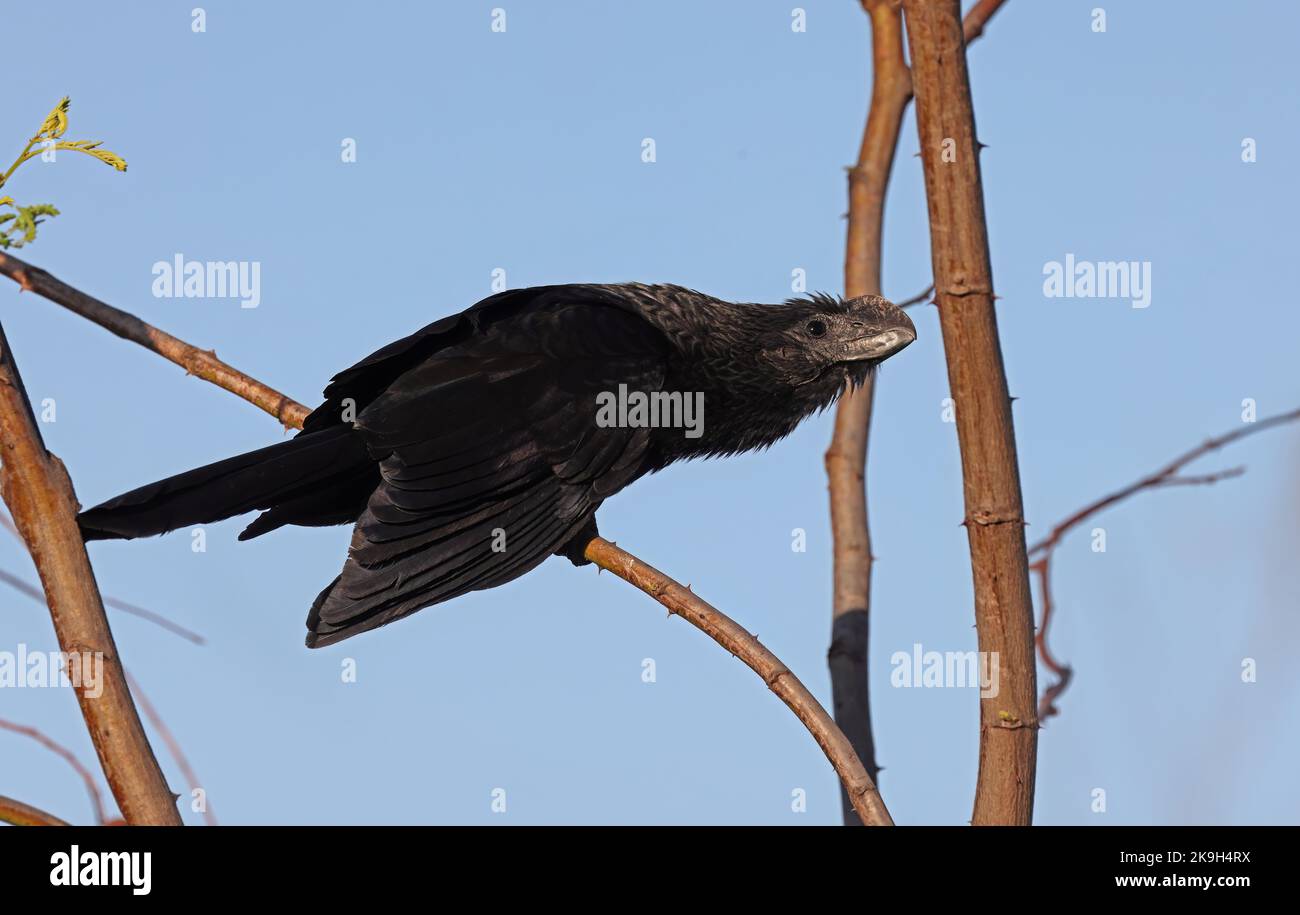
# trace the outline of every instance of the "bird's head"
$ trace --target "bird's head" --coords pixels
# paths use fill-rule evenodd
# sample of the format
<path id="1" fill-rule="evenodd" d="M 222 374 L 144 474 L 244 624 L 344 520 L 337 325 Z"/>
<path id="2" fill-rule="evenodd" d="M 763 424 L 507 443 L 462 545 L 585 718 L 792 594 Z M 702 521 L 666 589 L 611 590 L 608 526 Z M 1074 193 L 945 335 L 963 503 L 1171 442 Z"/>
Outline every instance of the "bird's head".
<path id="1" fill-rule="evenodd" d="M 670 353 L 665 389 L 704 392 L 711 420 L 704 435 L 697 439 L 675 438 L 660 444 L 659 458 L 669 461 L 683 457 L 731 454 L 766 447 L 788 435 L 805 417 L 832 404 L 848 385 L 863 382 L 877 365 L 916 340 L 915 325 L 900 308 L 879 296 L 864 296 L 846 301 L 824 294 L 789 300 L 783 304 L 730 303 L 679 286 L 618 286 L 619 295 L 634 302 L 636 311 L 664 334 Z"/>
<path id="2" fill-rule="evenodd" d="M 837 388 L 845 382 L 859 382 L 876 366 L 917 339 L 915 327 L 903 310 L 880 296 L 870 295 L 844 301 L 820 294 L 806 298 L 789 300 L 780 310 L 777 325 L 761 339 L 761 356 L 792 386 L 832 384 Z"/>

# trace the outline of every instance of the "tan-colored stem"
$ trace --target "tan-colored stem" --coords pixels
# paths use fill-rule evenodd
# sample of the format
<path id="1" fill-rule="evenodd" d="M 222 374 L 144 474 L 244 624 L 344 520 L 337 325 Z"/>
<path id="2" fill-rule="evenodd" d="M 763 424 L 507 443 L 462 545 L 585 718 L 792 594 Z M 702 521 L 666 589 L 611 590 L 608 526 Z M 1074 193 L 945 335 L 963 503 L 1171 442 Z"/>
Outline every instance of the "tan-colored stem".
<path id="1" fill-rule="evenodd" d="M 890 826 L 893 821 L 873 782 L 848 740 L 823 707 L 790 670 L 754 636 L 726 615 L 663 573 L 602 538 L 595 538 L 584 549 L 585 558 L 636 587 L 703 632 L 757 673 L 771 690 L 789 707 L 810 732 L 833 766 L 863 823 L 867 825 Z"/>
<path id="2" fill-rule="evenodd" d="M 927 195 L 935 286 L 962 461 L 965 514 L 974 586 L 975 617 L 980 651 L 997 658 L 1000 672 L 997 694 L 981 699 L 979 767 L 972 823 L 976 825 L 1028 825 L 1032 820 L 1038 728 L 1033 615 L 1025 541 L 1022 498 L 1011 409 L 997 327 L 979 159 L 959 0 L 903 0 L 912 64 L 918 128 Z"/>
<path id="3" fill-rule="evenodd" d="M 870 376 L 863 384 L 845 394 L 837 405 L 833 437 L 824 458 L 828 484 L 833 545 L 833 587 L 832 634 L 828 657 L 835 720 L 844 731 L 874 783 L 878 773 L 870 714 L 868 652 L 872 563 L 873 559 L 866 496 L 865 466 L 875 382 Z M 903 53 L 902 19 L 897 0 L 863 0 L 871 23 L 873 68 L 872 95 L 857 164 L 849 170 L 849 201 L 845 264 L 845 295 L 850 298 L 881 293 L 881 253 L 885 197 L 905 110 L 911 98 L 911 78 Z M 844 823 L 854 823 L 852 802 L 846 790 L 842 795 Z"/>
<path id="4" fill-rule="evenodd" d="M 963 32 L 967 47 L 982 35 L 986 24 L 1001 7 L 1006 0 L 978 0 L 968 11 L 963 21 Z"/>
<path id="5" fill-rule="evenodd" d="M 867 454 L 874 395 L 874 377 L 846 394 L 836 408 L 833 438 L 824 458 L 827 471 L 833 545 L 833 586 L 832 637 L 828 657 L 836 721 L 844 730 L 874 781 L 878 776 L 869 697 L 869 644 L 872 555 L 866 483 Z M 904 116 L 912 98 L 912 78 L 905 57 L 900 0 L 862 0 L 872 27 L 872 95 L 857 162 L 849 171 L 849 194 L 844 283 L 847 298 L 882 293 L 881 271 L 884 205 Z M 982 0 L 971 9 L 963 23 L 967 41 L 973 41 L 1004 0 Z M 929 298 L 929 290 L 902 303 L 903 308 Z M 844 822 L 856 822 L 845 794 Z"/>
<path id="6" fill-rule="evenodd" d="M 67 822 L 40 809 L 8 797 L 0 796 L 0 821 L 16 826 L 70 826 Z"/>
<path id="7" fill-rule="evenodd" d="M 218 359 L 214 351 L 199 349 L 147 323 L 133 315 L 109 305 L 59 280 L 46 271 L 0 251 L 0 272 L 17 282 L 22 289 L 36 293 L 103 327 L 118 336 L 142 346 L 185 369 L 187 373 L 216 385 L 252 403 L 279 420 L 286 428 L 300 428 L 303 420 L 310 411 L 302 405 Z"/>
<path id="8" fill-rule="evenodd" d="M 181 825 L 175 800 L 158 765 L 129 692 L 92 569 L 76 521 L 78 506 L 70 479 L 62 463 L 45 449 L 9 345 L 0 327 L 0 492 L 36 565 L 61 649 L 68 653 L 88 652 L 102 660 L 101 694 L 93 698 L 84 687 L 75 689 L 85 722 L 110 787 L 127 822 L 142 825 Z"/>

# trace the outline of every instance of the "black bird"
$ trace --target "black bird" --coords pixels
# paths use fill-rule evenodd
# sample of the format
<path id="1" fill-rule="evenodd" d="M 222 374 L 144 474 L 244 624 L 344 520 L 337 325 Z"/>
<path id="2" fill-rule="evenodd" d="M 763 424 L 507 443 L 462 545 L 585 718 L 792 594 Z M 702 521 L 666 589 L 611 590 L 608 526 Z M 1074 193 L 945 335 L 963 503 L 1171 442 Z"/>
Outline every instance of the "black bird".
<path id="1" fill-rule="evenodd" d="M 511 582 L 555 553 L 581 565 L 584 546 L 597 534 L 595 515 L 602 502 L 640 477 L 682 459 L 726 455 L 769 446 L 915 339 L 915 327 L 901 309 L 876 295 L 843 302 L 822 294 L 781 305 L 728 303 L 675 285 L 549 285 L 501 292 L 387 346 L 334 377 L 297 437 L 138 488 L 79 515 L 85 540 L 141 537 L 262 510 L 238 539 L 255 537 L 285 525 L 356 524 L 343 572 L 315 599 L 307 618 L 309 648 L 326 646 L 462 594 Z"/>

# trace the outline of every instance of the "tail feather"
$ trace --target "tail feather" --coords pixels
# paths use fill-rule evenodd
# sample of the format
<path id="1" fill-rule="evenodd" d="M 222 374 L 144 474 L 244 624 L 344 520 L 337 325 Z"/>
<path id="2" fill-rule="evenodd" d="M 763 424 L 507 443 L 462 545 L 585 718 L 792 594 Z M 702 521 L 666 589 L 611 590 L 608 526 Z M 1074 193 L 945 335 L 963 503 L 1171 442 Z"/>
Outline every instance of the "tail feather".
<path id="1" fill-rule="evenodd" d="M 341 523 L 355 506 L 354 518 L 364 508 L 365 496 L 358 482 L 374 464 L 361 441 L 350 426 L 337 426 L 201 467 L 133 490 L 85 511 L 77 517 L 85 540 L 128 539 L 165 533 L 187 525 L 216 522 L 257 509 L 284 507 L 272 523 L 253 522 L 247 535 L 252 537 L 285 523 Z"/>

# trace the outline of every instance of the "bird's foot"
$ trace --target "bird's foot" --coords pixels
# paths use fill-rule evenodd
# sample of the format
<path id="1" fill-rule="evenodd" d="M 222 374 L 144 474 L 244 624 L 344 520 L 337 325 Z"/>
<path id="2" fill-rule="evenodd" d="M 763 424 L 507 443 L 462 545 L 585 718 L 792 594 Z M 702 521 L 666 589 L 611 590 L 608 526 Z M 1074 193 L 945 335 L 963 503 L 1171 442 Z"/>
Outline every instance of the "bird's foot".
<path id="1" fill-rule="evenodd" d="M 599 536 L 597 525 L 593 516 L 586 524 L 557 551 L 555 555 L 565 557 L 574 565 L 579 567 L 592 564 L 584 555 L 586 547 L 591 541 Z"/>

